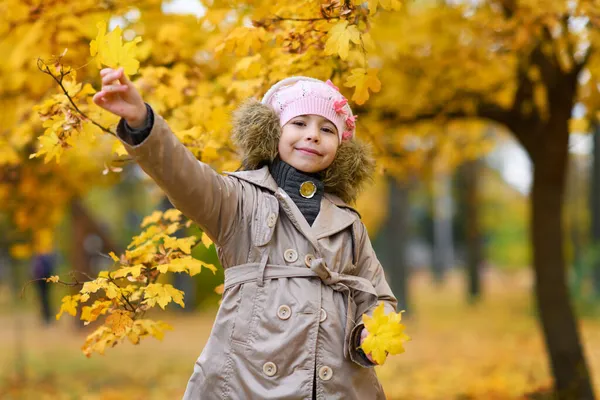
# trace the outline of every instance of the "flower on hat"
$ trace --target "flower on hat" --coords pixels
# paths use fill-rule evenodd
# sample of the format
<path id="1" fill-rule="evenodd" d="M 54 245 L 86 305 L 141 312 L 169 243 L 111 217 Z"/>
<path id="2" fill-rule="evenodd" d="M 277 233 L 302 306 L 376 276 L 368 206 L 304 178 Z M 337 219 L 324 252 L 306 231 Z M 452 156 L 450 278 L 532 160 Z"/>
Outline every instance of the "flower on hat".
<path id="1" fill-rule="evenodd" d="M 346 110 L 344 110 L 344 108 L 347 104 L 348 103 L 347 99 L 343 98 L 343 99 L 336 101 L 335 101 L 333 105 L 335 110 L 337 114 L 347 114 Z"/>
<path id="2" fill-rule="evenodd" d="M 347 140 L 351 139 L 353 135 L 351 130 L 346 130 L 342 135 L 342 140 Z"/>
<path id="3" fill-rule="evenodd" d="M 329 86 L 335 89 L 335 90 L 339 92 L 340 91 L 338 87 L 334 85 L 332 81 L 331 80 L 327 80 L 325 83 Z"/>
<path id="4" fill-rule="evenodd" d="M 351 130 L 353 130 L 355 127 L 355 122 L 357 117 L 358 116 L 354 115 L 346 118 L 346 126 Z"/>

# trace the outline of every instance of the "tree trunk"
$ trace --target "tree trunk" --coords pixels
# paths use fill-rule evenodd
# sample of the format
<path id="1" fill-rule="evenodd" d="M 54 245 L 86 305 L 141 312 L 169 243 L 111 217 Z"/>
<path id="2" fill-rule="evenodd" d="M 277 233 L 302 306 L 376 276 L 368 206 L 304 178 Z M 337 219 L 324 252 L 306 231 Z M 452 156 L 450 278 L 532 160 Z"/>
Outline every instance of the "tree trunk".
<path id="1" fill-rule="evenodd" d="M 562 219 L 565 176 L 568 157 L 568 133 L 567 118 L 564 118 L 564 124 L 558 124 L 556 120 L 550 122 L 541 142 L 537 146 L 534 152 L 530 152 L 534 166 L 534 174 L 531 198 L 531 236 L 533 248 L 533 261 L 535 273 L 535 290 L 541 325 L 555 380 L 556 391 L 559 399 L 569 399 L 585 400 L 594 399 L 588 368 L 583 352 L 578 329 L 568 290 L 566 276 Z"/>
<path id="2" fill-rule="evenodd" d="M 593 272 L 593 287 L 595 296 L 600 299 L 600 122 L 596 121 L 594 124 L 593 145 L 593 154 L 590 190 L 590 205 L 591 227 L 591 241 L 593 248 L 594 255 Z"/>
<path id="3" fill-rule="evenodd" d="M 452 219 L 452 200 L 450 186 L 450 179 L 445 175 L 440 175 L 433 183 L 433 246 L 432 269 L 435 284 L 441 284 L 444 282 L 446 271 L 453 266 L 454 261 Z"/>
<path id="4" fill-rule="evenodd" d="M 409 313 L 409 272 L 406 255 L 406 246 L 408 239 L 409 206 L 408 195 L 408 188 L 405 183 L 400 183 L 393 177 L 388 177 L 389 191 L 389 201 L 388 216 L 382 231 L 383 236 L 382 240 L 382 244 L 385 248 L 384 255 L 385 260 L 384 264 L 387 268 L 391 288 L 398 300 L 398 310 L 405 310 Z"/>
<path id="5" fill-rule="evenodd" d="M 461 192 L 463 199 L 462 204 L 464 208 L 463 214 L 464 218 L 465 242 L 466 253 L 465 257 L 468 282 L 468 289 L 467 296 L 468 302 L 472 304 L 480 300 L 481 294 L 481 269 L 484 257 L 483 244 L 480 226 L 479 209 L 479 176 L 482 164 L 482 160 L 475 160 L 465 163 L 461 171 L 463 185 Z"/>

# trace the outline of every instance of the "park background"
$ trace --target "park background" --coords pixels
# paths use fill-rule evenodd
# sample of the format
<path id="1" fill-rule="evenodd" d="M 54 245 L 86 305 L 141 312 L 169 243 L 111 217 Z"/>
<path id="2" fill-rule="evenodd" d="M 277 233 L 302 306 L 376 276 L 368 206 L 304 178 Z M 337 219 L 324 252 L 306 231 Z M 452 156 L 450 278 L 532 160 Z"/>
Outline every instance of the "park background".
<path id="1" fill-rule="evenodd" d="M 165 310 L 151 309 L 148 317 L 166 321 L 174 328 L 160 341 L 149 337 L 136 346 L 127 341 L 87 359 L 81 350 L 89 333 L 106 322 L 102 319 L 88 326 L 68 315 L 56 320 L 64 296 L 75 294 L 74 287 L 33 281 L 42 271 L 68 281 L 73 271 L 93 277 L 116 266 L 109 252 L 123 253 L 147 216 L 171 208 L 160 189 L 129 159 L 112 136 L 117 120 L 90 103 L 91 94 L 100 87 L 99 68 L 124 65 L 149 104 L 169 121 L 180 139 L 202 160 L 221 172 L 240 166 L 229 138 L 230 114 L 248 96 L 260 97 L 273 82 L 294 74 L 332 80 L 349 99 L 358 116 L 357 136 L 373 145 L 379 172 L 357 204 L 399 303 L 410 338 L 404 354 L 391 357 L 377 371 L 389 399 L 592 399 L 600 381 L 600 158 L 598 26 L 600 11 L 595 1 L 522 0 L 440 1 L 422 0 L 402 1 L 312 0 L 271 2 L 266 0 L 0 1 L 0 31 L 0 166 L 0 399 L 179 399 L 212 326 L 220 297 L 218 288 L 224 279 L 212 244 L 203 242 L 192 248 L 193 257 L 218 266 L 214 275 L 207 267 L 194 277 L 184 273 L 165 274 L 163 281 L 185 291 L 185 309 L 171 302 Z M 92 41 L 102 42 L 100 23 L 132 46 L 117 44 L 123 53 L 112 58 L 90 50 Z M 181 237 L 203 235 L 193 224 L 180 232 Z M 49 310 L 43 310 L 41 293 L 48 293 Z"/>

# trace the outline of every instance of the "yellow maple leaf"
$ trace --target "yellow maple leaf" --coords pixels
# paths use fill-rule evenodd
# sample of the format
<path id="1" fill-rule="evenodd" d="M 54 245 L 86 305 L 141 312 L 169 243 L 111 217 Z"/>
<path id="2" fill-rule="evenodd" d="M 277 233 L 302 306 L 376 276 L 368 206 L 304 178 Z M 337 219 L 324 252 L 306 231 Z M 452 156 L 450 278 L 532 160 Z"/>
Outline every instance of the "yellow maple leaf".
<path id="1" fill-rule="evenodd" d="M 197 238 L 194 236 L 179 239 L 167 236 L 164 241 L 164 247 L 176 250 L 178 249 L 182 251 L 182 252 L 186 254 L 190 254 L 192 246 L 196 244 Z"/>
<path id="2" fill-rule="evenodd" d="M 325 54 L 328 55 L 338 54 L 342 60 L 346 60 L 349 52 L 350 42 L 357 44 L 361 44 L 360 33 L 355 25 L 349 25 L 347 20 L 339 22 L 329 31 L 329 36 L 325 46 Z"/>
<path id="3" fill-rule="evenodd" d="M 145 289 L 145 295 L 146 299 L 142 302 L 152 307 L 157 304 L 164 310 L 167 304 L 172 301 L 178 304 L 182 307 L 184 307 L 183 297 L 184 293 L 169 284 L 162 284 L 157 283 L 153 284 L 149 284 Z"/>
<path id="4" fill-rule="evenodd" d="M 112 261 L 119 262 L 119 259 L 114 252 L 111 251 L 109 254 L 109 256 L 114 260 Z"/>
<path id="5" fill-rule="evenodd" d="M 137 55 L 135 47 L 142 39 L 138 35 L 131 41 L 123 44 L 122 31 L 118 25 L 113 31 L 106 34 L 106 22 L 101 22 L 97 24 L 98 32 L 96 39 L 90 42 L 90 54 L 96 58 L 99 69 L 103 65 L 113 68 L 123 67 L 126 74 L 131 75 L 137 73 L 139 66 L 139 62 L 136 58 Z"/>
<path id="6" fill-rule="evenodd" d="M 30 159 L 38 157 L 45 154 L 44 163 L 48 163 L 52 158 L 56 158 L 56 162 L 60 164 L 60 157 L 63 152 L 63 148 L 61 142 L 59 138 L 54 131 L 48 133 L 38 137 L 40 145 L 38 152 L 34 153 L 29 156 Z"/>
<path id="7" fill-rule="evenodd" d="M 58 314 L 56 316 L 56 320 L 59 320 L 63 313 L 66 312 L 71 315 L 75 317 L 77 310 L 77 305 L 79 301 L 80 295 L 68 296 L 70 295 L 63 297 L 61 307 Z"/>
<path id="8" fill-rule="evenodd" d="M 182 215 L 182 213 L 178 210 L 173 208 L 164 212 L 163 218 L 166 220 L 173 222 L 179 221 Z"/>
<path id="9" fill-rule="evenodd" d="M 59 276 L 57 275 L 55 275 L 45 279 L 47 283 L 48 282 L 58 283 L 59 279 Z"/>
<path id="10" fill-rule="evenodd" d="M 217 286 L 214 290 L 216 294 L 218 294 L 222 295 L 224 292 L 224 284 L 221 284 Z"/>
<path id="11" fill-rule="evenodd" d="M 118 336 L 122 336 L 126 331 L 127 329 L 132 327 L 133 323 L 132 319 L 127 311 L 120 310 L 116 310 L 109 315 L 106 319 L 106 325 L 109 326 L 113 333 Z"/>
<path id="12" fill-rule="evenodd" d="M 140 226 L 144 228 L 148 225 L 158 223 L 164 214 L 160 211 L 155 211 L 150 215 L 145 217 L 142 222 Z"/>
<path id="13" fill-rule="evenodd" d="M 92 306 L 86 306 L 82 307 L 82 310 L 80 319 L 84 321 L 84 325 L 88 325 L 91 322 L 95 321 L 100 315 L 105 314 L 108 310 L 112 303 L 111 301 L 106 301 L 96 300 Z"/>
<path id="14" fill-rule="evenodd" d="M 138 264 L 133 266 L 127 267 L 122 267 L 115 272 L 113 276 L 115 279 L 120 278 L 126 277 L 126 276 L 130 275 L 134 278 L 136 278 L 140 276 L 143 266 L 142 264 Z"/>
<path id="15" fill-rule="evenodd" d="M 404 343 L 411 338 L 404 333 L 405 326 L 401 322 L 401 313 L 393 313 L 385 314 L 384 308 L 384 304 L 380 303 L 375 309 L 372 317 L 363 314 L 363 322 L 365 327 L 369 333 L 363 342 L 361 347 L 366 354 L 370 354 L 379 365 L 382 365 L 386 360 L 388 353 L 393 355 L 404 353 Z"/>
<path id="16" fill-rule="evenodd" d="M 378 92 L 381 88 L 381 83 L 377 76 L 378 69 L 372 68 L 366 70 L 363 68 L 356 68 L 351 70 L 351 74 L 347 79 L 344 86 L 349 87 L 355 87 L 355 92 L 352 98 L 357 104 L 362 105 L 369 99 L 369 89 L 373 92 Z"/>
<path id="17" fill-rule="evenodd" d="M 209 246 L 213 244 L 213 241 L 209 238 L 207 234 L 203 232 L 202 234 L 202 238 L 201 240 L 203 244 L 204 244 L 206 248 L 211 247 Z"/>

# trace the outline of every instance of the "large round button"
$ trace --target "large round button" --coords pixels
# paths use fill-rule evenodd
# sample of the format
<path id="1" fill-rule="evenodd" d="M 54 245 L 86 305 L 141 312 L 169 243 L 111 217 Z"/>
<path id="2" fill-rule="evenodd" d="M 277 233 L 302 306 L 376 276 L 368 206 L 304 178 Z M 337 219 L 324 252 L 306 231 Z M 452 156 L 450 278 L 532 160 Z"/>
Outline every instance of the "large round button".
<path id="1" fill-rule="evenodd" d="M 270 376 L 270 377 L 275 375 L 277 371 L 277 366 L 272 362 L 266 362 L 263 366 L 263 373 L 264 371 L 265 375 Z"/>
<path id="2" fill-rule="evenodd" d="M 309 253 L 305 257 L 305 263 L 308 268 L 310 268 L 313 260 L 315 259 L 315 257 L 314 255 Z"/>
<path id="3" fill-rule="evenodd" d="M 322 366 L 319 370 L 319 378 L 322 380 L 327 381 L 331 379 L 333 375 L 333 373 L 332 369 L 328 366 Z"/>
<path id="4" fill-rule="evenodd" d="M 273 228 L 275 226 L 277 217 L 276 216 L 274 213 L 272 213 L 268 216 L 267 220 L 267 224 L 269 228 Z"/>
<path id="5" fill-rule="evenodd" d="M 281 305 L 278 310 L 277 314 L 280 319 L 285 320 L 289 319 L 291 315 L 291 310 L 289 306 L 285 305 Z"/>
<path id="6" fill-rule="evenodd" d="M 298 254 L 296 250 L 292 249 L 286 249 L 284 253 L 284 257 L 286 261 L 291 263 L 297 261 L 298 257 Z"/>
<path id="7" fill-rule="evenodd" d="M 316 184 L 311 181 L 306 181 L 301 184 L 300 188 L 300 192 L 301 196 L 308 199 L 312 198 L 315 194 L 317 190 Z"/>
<path id="8" fill-rule="evenodd" d="M 320 310 L 320 322 L 324 322 L 326 320 L 327 316 L 327 315 L 326 311 L 322 308 Z"/>

